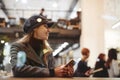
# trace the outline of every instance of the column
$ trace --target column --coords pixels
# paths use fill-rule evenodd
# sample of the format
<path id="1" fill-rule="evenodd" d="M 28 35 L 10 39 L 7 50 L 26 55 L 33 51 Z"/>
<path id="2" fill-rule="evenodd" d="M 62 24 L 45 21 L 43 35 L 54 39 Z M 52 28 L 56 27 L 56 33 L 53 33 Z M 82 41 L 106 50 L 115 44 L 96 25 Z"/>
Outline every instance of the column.
<path id="1" fill-rule="evenodd" d="M 94 65 L 96 61 L 97 57 L 99 53 L 104 52 L 104 21 L 102 15 L 103 17 L 104 7 L 104 0 L 81 0 L 82 16 L 82 31 L 80 39 L 80 44 L 81 50 L 84 46 L 85 47 L 90 49 L 90 56 L 88 60 L 88 65 L 92 67 L 94 67 Z"/>

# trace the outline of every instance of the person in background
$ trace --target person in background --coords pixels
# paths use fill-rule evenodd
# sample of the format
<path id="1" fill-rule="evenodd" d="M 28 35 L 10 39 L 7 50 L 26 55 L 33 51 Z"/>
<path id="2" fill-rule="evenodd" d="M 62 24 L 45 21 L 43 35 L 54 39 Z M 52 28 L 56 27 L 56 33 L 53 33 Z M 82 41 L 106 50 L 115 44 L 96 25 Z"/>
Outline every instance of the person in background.
<path id="1" fill-rule="evenodd" d="M 106 65 L 106 55 L 104 53 L 100 53 L 98 57 L 98 61 L 97 59 L 95 66 L 95 70 L 98 69 L 102 68 L 104 70 L 100 71 L 99 71 L 93 74 L 93 77 L 109 77 L 108 74 L 107 68 Z"/>
<path id="2" fill-rule="evenodd" d="M 57 67 L 54 66 L 55 63 L 54 58 L 52 55 L 52 51 L 53 51 L 51 47 L 50 46 L 47 41 L 49 36 L 49 23 L 46 18 L 40 15 L 34 15 L 27 19 L 24 24 L 23 29 L 26 34 L 20 39 L 15 42 L 12 43 L 11 46 L 10 50 L 11 58 L 12 69 L 14 77 L 65 77 L 71 77 L 73 74 L 73 67 L 69 66 L 62 65 Z M 26 59 L 25 57 L 26 55 Z"/>
<path id="3" fill-rule="evenodd" d="M 110 50 L 109 48 L 108 55 L 108 59 L 106 65 L 108 69 L 109 77 L 118 77 L 120 74 L 119 65 L 117 59 L 117 55 L 118 51 L 116 49 L 112 48 Z"/>
<path id="4" fill-rule="evenodd" d="M 4 56 L 1 50 L 0 52 L 0 70 L 4 70 L 3 59 L 4 61 Z"/>
<path id="5" fill-rule="evenodd" d="M 66 21 L 66 24 L 68 27 L 69 28 L 79 29 L 80 28 L 81 18 L 81 12 L 79 11 L 76 12 L 76 17 L 75 17 L 71 19 Z"/>
<path id="6" fill-rule="evenodd" d="M 91 69 L 92 68 L 88 67 L 87 62 L 88 57 L 89 59 L 90 50 L 87 48 L 83 48 L 81 52 L 82 54 L 82 58 L 79 62 L 77 68 L 74 73 L 74 76 L 77 77 L 89 77 L 91 73 Z"/>
<path id="7" fill-rule="evenodd" d="M 40 11 L 40 14 L 38 14 L 42 16 L 46 18 L 48 17 L 44 14 L 45 10 L 43 7 Z"/>
<path id="8" fill-rule="evenodd" d="M 70 23 L 68 24 L 73 25 L 78 25 L 81 21 L 81 12 L 79 11 L 76 12 L 76 17 L 72 19 L 70 19 Z"/>

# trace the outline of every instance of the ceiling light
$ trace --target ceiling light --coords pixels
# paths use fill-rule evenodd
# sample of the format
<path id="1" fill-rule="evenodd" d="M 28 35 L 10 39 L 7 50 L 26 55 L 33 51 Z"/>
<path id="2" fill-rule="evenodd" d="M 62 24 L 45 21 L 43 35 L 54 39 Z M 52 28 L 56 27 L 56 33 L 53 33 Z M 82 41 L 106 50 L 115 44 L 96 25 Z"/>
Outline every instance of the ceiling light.
<path id="1" fill-rule="evenodd" d="M 120 27 L 120 21 L 118 22 L 114 25 L 113 24 L 112 29 L 114 29 L 118 27 Z"/>
<path id="2" fill-rule="evenodd" d="M 22 3 L 26 4 L 28 1 L 26 0 L 22 0 Z"/>
<path id="3" fill-rule="evenodd" d="M 18 2 L 18 0 L 15 1 Z"/>
<path id="4" fill-rule="evenodd" d="M 78 11 L 81 11 L 81 8 L 79 8 Z"/>
<path id="5" fill-rule="evenodd" d="M 55 1 L 52 6 L 55 8 L 57 8 L 58 5 Z"/>
<path id="6" fill-rule="evenodd" d="M 113 20 L 113 21 L 117 20 L 117 17 L 109 15 L 103 15 L 102 17 L 107 20 Z"/>
<path id="7" fill-rule="evenodd" d="M 1 40 L 1 44 L 4 44 L 6 42 L 3 40 Z"/>
<path id="8" fill-rule="evenodd" d="M 53 56 L 56 56 L 62 49 L 63 51 L 63 47 L 64 48 L 68 45 L 70 44 L 68 42 L 64 42 L 61 46 L 57 47 L 59 48 L 57 49 L 53 52 Z"/>

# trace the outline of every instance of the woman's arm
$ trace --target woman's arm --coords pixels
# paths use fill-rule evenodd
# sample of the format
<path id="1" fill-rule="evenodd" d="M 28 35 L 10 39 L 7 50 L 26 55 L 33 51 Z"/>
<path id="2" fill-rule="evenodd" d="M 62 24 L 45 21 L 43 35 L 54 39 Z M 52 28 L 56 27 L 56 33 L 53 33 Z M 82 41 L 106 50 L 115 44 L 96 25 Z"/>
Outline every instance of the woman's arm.
<path id="1" fill-rule="evenodd" d="M 19 77 L 45 77 L 50 76 L 50 72 L 52 71 L 47 68 L 45 68 L 37 66 L 33 66 L 25 64 L 24 65 L 19 67 L 18 65 L 17 67 L 17 54 L 20 50 L 20 48 L 18 46 L 12 45 L 10 50 L 11 58 L 11 63 L 14 76 Z"/>
<path id="2" fill-rule="evenodd" d="M 112 62 L 113 72 L 114 76 L 119 76 L 120 74 L 120 72 L 117 60 L 113 60 Z"/>

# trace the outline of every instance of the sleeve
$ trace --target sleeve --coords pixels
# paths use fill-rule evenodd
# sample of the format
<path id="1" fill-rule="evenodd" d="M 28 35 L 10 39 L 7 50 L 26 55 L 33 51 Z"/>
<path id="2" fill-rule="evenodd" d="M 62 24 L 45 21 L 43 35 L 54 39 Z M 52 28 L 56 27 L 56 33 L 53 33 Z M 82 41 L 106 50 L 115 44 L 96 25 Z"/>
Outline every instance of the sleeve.
<path id="1" fill-rule="evenodd" d="M 78 66 L 74 74 L 76 78 L 77 77 L 86 77 L 85 73 L 86 71 L 85 72 L 86 67 L 83 62 L 80 61 L 78 64 Z"/>
<path id="2" fill-rule="evenodd" d="M 119 76 L 120 72 L 119 68 L 118 63 L 115 59 L 114 61 L 113 59 L 112 64 L 114 76 Z"/>
<path id="3" fill-rule="evenodd" d="M 55 62 L 54 58 L 52 54 L 50 54 L 48 58 L 48 67 L 50 70 L 49 69 L 50 73 L 50 76 L 54 76 L 55 74 L 54 70 L 55 66 Z"/>
<path id="4" fill-rule="evenodd" d="M 52 54 L 50 54 L 48 58 L 48 65 L 49 69 L 54 69 L 55 67 L 55 60 Z"/>
<path id="5" fill-rule="evenodd" d="M 37 66 L 33 66 L 25 64 L 23 65 L 25 66 L 19 67 L 16 66 L 17 62 L 17 55 L 18 51 L 22 50 L 18 47 L 19 46 L 11 45 L 10 53 L 11 55 L 11 62 L 10 60 L 12 67 L 13 75 L 16 77 L 47 77 L 51 76 L 50 73 L 51 72 L 55 71 L 52 69 L 52 70 L 48 68 L 44 68 Z"/>

